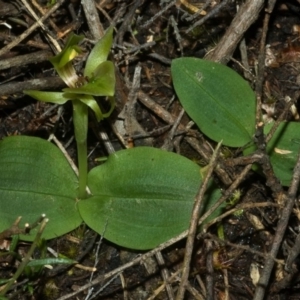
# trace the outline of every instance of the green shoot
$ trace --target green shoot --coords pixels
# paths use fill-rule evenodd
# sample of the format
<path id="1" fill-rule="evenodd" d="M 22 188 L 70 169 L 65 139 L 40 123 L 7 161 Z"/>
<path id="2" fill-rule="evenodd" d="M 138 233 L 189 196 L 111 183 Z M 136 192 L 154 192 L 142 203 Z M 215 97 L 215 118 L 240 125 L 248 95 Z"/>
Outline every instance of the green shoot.
<path id="1" fill-rule="evenodd" d="M 91 52 L 87 60 L 84 72 L 84 78 L 77 75 L 71 61 L 82 51 L 77 44 L 83 40 L 83 36 L 72 34 L 68 40 L 65 47 L 62 52 L 50 59 L 56 71 L 68 87 L 59 92 L 46 92 L 31 90 L 24 91 L 24 93 L 40 101 L 58 104 L 64 104 L 71 99 L 73 106 L 73 120 L 77 150 L 79 174 L 79 185 L 78 196 L 81 200 L 87 197 L 86 191 L 88 166 L 87 165 L 87 142 L 88 120 L 88 108 L 91 108 L 95 114 L 98 121 L 109 116 L 114 108 L 114 97 L 115 83 L 114 66 L 112 62 L 107 60 L 108 55 L 112 44 L 112 37 L 113 29 L 109 28 L 104 36 L 95 46 Z M 102 112 L 94 96 L 107 96 L 111 106 L 110 110 L 106 113 Z"/>

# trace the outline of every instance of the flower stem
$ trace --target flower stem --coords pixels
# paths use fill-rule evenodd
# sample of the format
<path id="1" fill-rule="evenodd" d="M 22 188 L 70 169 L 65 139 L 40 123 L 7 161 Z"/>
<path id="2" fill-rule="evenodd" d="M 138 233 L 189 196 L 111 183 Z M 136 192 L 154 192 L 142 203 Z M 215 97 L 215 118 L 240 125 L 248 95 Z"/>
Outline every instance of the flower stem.
<path id="1" fill-rule="evenodd" d="M 73 100 L 73 121 L 75 133 L 75 137 L 77 145 L 77 155 L 78 159 L 79 177 L 79 184 L 78 197 L 81 199 L 85 199 L 87 196 L 86 190 L 87 182 L 87 173 L 88 169 L 87 162 L 87 141 L 88 119 L 88 107 L 79 100 Z"/>

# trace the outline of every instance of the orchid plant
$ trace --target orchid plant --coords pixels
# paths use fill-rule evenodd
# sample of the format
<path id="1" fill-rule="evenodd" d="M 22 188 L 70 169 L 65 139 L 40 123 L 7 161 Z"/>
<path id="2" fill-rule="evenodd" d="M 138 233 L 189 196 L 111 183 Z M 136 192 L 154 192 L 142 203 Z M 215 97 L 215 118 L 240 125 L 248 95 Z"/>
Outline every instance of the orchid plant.
<path id="1" fill-rule="evenodd" d="M 35 221 L 39 215 L 45 214 L 49 220 L 43 232 L 43 239 L 53 239 L 77 228 L 82 222 L 111 242 L 128 248 L 145 250 L 153 248 L 181 233 L 188 228 L 195 197 L 203 180 L 203 170 L 196 164 L 183 156 L 151 147 L 139 147 L 121 150 L 111 154 L 105 162 L 88 171 L 87 154 L 88 109 L 91 109 L 98 121 L 109 116 L 114 107 L 114 98 L 115 80 L 113 63 L 107 60 L 112 43 L 112 28 L 110 28 L 99 42 L 93 48 L 87 59 L 83 76 L 77 75 L 71 61 L 82 52 L 78 45 L 84 37 L 73 34 L 69 38 L 63 51 L 50 60 L 56 70 L 68 87 L 59 92 L 51 92 L 27 90 L 25 93 L 40 101 L 61 104 L 71 101 L 73 108 L 74 133 L 77 145 L 79 176 L 77 177 L 64 156 L 58 148 L 48 141 L 33 136 L 12 136 L 0 141 L 0 232 L 10 227 L 18 216 L 22 216 L 20 227 Z M 204 200 L 205 204 L 203 212 L 208 210 L 220 197 L 220 189 L 211 183 Z M 103 112 L 96 100 L 96 96 L 106 96 L 110 104 L 109 112 Z M 20 234 L 20 240 L 33 241 L 38 231 L 34 228 L 27 234 Z M 207 222 L 220 214 L 224 207 L 220 207 L 204 221 Z M 183 69 L 182 76 L 187 72 Z M 88 186 L 90 193 L 86 192 Z"/>
<path id="2" fill-rule="evenodd" d="M 78 45 L 82 41 L 84 37 L 73 34 L 69 37 L 64 49 L 57 55 L 50 59 L 50 61 L 61 78 L 65 82 L 68 87 L 59 92 L 53 92 L 30 90 L 25 90 L 24 93 L 40 101 L 61 104 L 71 101 L 73 106 L 73 119 L 75 135 L 77 146 L 79 174 L 79 191 L 78 195 L 80 199 L 86 198 L 87 174 L 88 169 L 87 162 L 87 142 L 88 120 L 88 107 L 94 112 L 98 122 L 99 121 L 109 116 L 114 108 L 114 97 L 115 83 L 114 66 L 112 62 L 107 60 L 108 55 L 111 48 L 113 28 L 111 27 L 95 46 L 88 57 L 83 76 L 79 76 L 76 72 L 72 62 L 75 57 L 82 52 Z M 104 114 L 93 96 L 106 96 L 110 102 L 110 110 Z"/>

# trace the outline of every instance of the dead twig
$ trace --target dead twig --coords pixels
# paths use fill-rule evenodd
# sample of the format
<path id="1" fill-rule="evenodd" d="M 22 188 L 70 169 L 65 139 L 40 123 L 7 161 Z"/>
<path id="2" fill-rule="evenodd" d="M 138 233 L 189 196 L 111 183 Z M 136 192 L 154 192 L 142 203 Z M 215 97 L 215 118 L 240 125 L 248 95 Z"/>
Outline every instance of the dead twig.
<path id="1" fill-rule="evenodd" d="M 220 4 L 216 6 L 210 11 L 202 18 L 198 21 L 194 23 L 191 27 L 186 30 L 186 33 L 188 33 L 192 31 L 195 27 L 203 25 L 206 21 L 214 16 L 219 13 L 222 9 L 223 8 L 230 2 L 229 0 L 225 0 L 220 3 Z"/>
<path id="2" fill-rule="evenodd" d="M 204 195 L 206 191 L 211 177 L 214 169 L 216 165 L 220 147 L 222 142 L 219 142 L 211 158 L 207 171 L 205 178 L 196 196 L 191 218 L 188 234 L 185 250 L 185 255 L 183 265 L 183 269 L 179 289 L 176 296 L 176 300 L 181 300 L 184 298 L 186 281 L 187 283 L 190 271 L 190 264 L 192 256 L 194 246 L 194 242 L 198 225 L 199 216 L 203 209 L 205 203 L 204 199 Z"/>
<path id="3" fill-rule="evenodd" d="M 164 13 L 170 8 L 175 5 L 176 5 L 177 0 L 173 0 L 164 7 L 150 19 L 145 23 L 142 26 L 141 24 L 141 28 L 145 28 L 149 26 L 151 24 L 159 17 Z"/>
<path id="4" fill-rule="evenodd" d="M 174 293 L 170 284 L 170 273 L 167 267 L 166 266 L 164 259 L 161 253 L 162 252 L 157 252 L 156 257 L 158 264 L 161 268 L 161 275 L 164 281 L 165 288 L 168 295 L 169 300 L 174 300 L 175 298 L 175 297 Z"/>
<path id="5" fill-rule="evenodd" d="M 239 250 L 248 252 L 253 254 L 254 255 L 261 257 L 265 259 L 269 258 L 271 257 L 267 254 L 265 254 L 260 251 L 259 251 L 252 249 L 248 246 L 236 244 L 230 242 L 219 238 L 216 236 L 209 233 L 207 233 L 202 237 L 205 239 L 209 238 L 210 239 L 219 243 L 223 245 L 232 247 Z M 275 262 L 279 264 L 284 264 L 282 260 L 274 259 L 274 263 Z"/>
<path id="6" fill-rule="evenodd" d="M 115 129 L 125 142 L 127 136 L 128 140 L 133 138 L 133 136 L 141 134 L 145 136 L 148 134 L 139 123 L 136 119 L 136 103 L 138 95 L 138 91 L 140 87 L 141 75 L 141 68 L 138 64 L 135 69 L 132 83 L 130 89 L 127 101 L 114 124 Z M 146 145 L 152 146 L 152 138 L 147 138 L 144 141 Z M 125 146 L 128 147 L 128 145 Z M 129 143 L 124 143 L 127 144 Z"/>
<path id="7" fill-rule="evenodd" d="M 206 300 L 214 300 L 214 275 L 213 256 L 213 248 L 212 241 L 210 240 L 205 240 L 205 245 L 207 254 L 206 259 L 206 289 L 207 293 L 206 296 Z"/>
<path id="8" fill-rule="evenodd" d="M 50 51 L 46 51 L 42 50 L 43 51 L 39 51 L 28 54 L 16 56 L 17 57 L 8 58 L 1 60 L 0 61 L 0 70 L 27 65 L 27 64 L 34 63 L 42 62 L 48 59 L 53 55 Z"/>
<path id="9" fill-rule="evenodd" d="M 65 0 L 57 0 L 57 3 L 45 13 L 46 14 L 42 17 L 29 28 L 18 37 L 10 43 L 4 47 L 0 50 L 0 57 L 11 49 L 17 45 L 28 36 L 37 28 L 41 25 L 39 24 L 42 23 L 53 13 L 63 4 Z"/>
<path id="10" fill-rule="evenodd" d="M 253 22 L 257 19 L 258 15 L 264 4 L 264 0 L 247 0 L 241 7 L 237 13 L 226 33 L 221 39 L 217 46 L 209 53 L 207 54 L 206 59 L 214 61 L 218 61 L 222 63 L 227 63 L 239 42 L 242 38 L 244 34 Z"/>
<path id="11" fill-rule="evenodd" d="M 29 4 L 27 1 L 28 0 L 20 0 L 26 8 L 28 11 L 36 21 L 39 25 L 44 31 L 46 33 L 46 37 L 50 43 L 54 46 L 56 51 L 54 52 L 59 53 L 61 50 L 61 48 L 58 42 L 52 36 L 50 32 L 46 27 L 41 21 Z"/>
<path id="12" fill-rule="evenodd" d="M 299 254 L 300 252 L 300 234 L 298 234 L 295 240 L 294 246 L 289 250 L 289 254 L 287 259 L 286 261 L 285 270 L 289 272 L 290 271 L 292 270 L 292 265 Z"/>
<path id="13" fill-rule="evenodd" d="M 271 129 L 267 135 L 265 139 L 265 142 L 268 143 L 272 138 L 277 129 L 282 122 L 292 106 L 293 105 L 296 103 L 293 101 L 291 101 L 287 103 L 284 109 L 281 113 L 277 120 L 275 122 Z"/>
<path id="14" fill-rule="evenodd" d="M 259 164 L 261 165 L 263 172 L 266 178 L 266 184 L 272 191 L 273 196 L 274 198 L 278 198 L 282 192 L 283 189 L 279 180 L 276 176 L 271 163 L 270 158 L 266 150 L 266 145 L 264 132 L 263 131 L 264 125 L 261 121 L 257 126 L 256 132 L 255 135 L 255 140 L 258 150 L 257 149 L 257 154 L 261 155 L 261 159 L 259 160 Z"/>
<path id="15" fill-rule="evenodd" d="M 0 241 L 4 241 L 3 240 L 8 238 L 12 236 L 13 235 L 21 234 L 25 234 L 27 230 L 27 226 L 24 228 L 19 228 L 19 224 L 21 220 L 21 218 L 23 217 L 19 216 L 12 225 L 11 227 L 1 232 L 0 233 Z"/>
<path id="16" fill-rule="evenodd" d="M 172 141 L 174 138 L 174 136 L 182 118 L 185 112 L 184 109 L 182 109 L 179 114 L 171 128 L 168 135 L 165 140 L 163 146 L 160 148 L 168 151 L 172 151 L 173 150 L 173 146 Z"/>
<path id="17" fill-rule="evenodd" d="M 123 22 L 118 31 L 114 40 L 115 40 L 118 45 L 122 45 L 123 44 L 123 40 L 124 34 L 128 31 L 133 18 L 136 11 L 144 2 L 144 0 L 140 0 L 138 1 L 134 1 L 132 5 L 127 13 L 124 17 Z"/>
<path id="18" fill-rule="evenodd" d="M 90 31 L 94 39 L 97 41 L 104 35 L 104 29 L 100 21 L 100 20 L 97 9 L 96 10 L 95 2 L 92 0 L 81 0 L 81 2 L 85 15 L 88 25 Z"/>
<path id="19" fill-rule="evenodd" d="M 276 231 L 271 248 L 269 252 L 269 257 L 265 261 L 264 268 L 256 288 L 255 293 L 253 300 L 262 300 L 264 297 L 271 273 L 273 269 L 274 264 L 274 260 L 276 257 L 283 239 L 289 220 L 290 216 L 292 212 L 298 189 L 300 180 L 300 150 L 299 152 L 298 159 L 295 167 L 293 176 L 292 181 L 290 187 L 286 196 L 286 204 L 282 211 L 281 217 L 278 222 Z"/>
<path id="20" fill-rule="evenodd" d="M 34 79 L 22 82 L 13 82 L 1 85 L 0 94 L 0 96 L 2 96 L 14 94 L 19 93 L 23 93 L 23 90 L 27 89 L 44 90 L 56 90 L 65 87 L 66 85 L 62 80 L 60 77 L 48 77 L 44 78 Z"/>
<path id="21" fill-rule="evenodd" d="M 214 212 L 223 202 L 227 200 L 238 187 L 240 184 L 245 178 L 248 172 L 251 170 L 252 166 L 251 164 L 249 165 L 247 165 L 237 177 L 227 190 L 225 191 L 223 196 L 208 210 L 207 210 L 205 214 L 203 214 L 199 220 L 199 222 L 200 224 Z M 199 238 L 200 238 L 201 234 L 196 237 Z M 204 234 L 205 230 L 203 227 L 203 232 Z"/>

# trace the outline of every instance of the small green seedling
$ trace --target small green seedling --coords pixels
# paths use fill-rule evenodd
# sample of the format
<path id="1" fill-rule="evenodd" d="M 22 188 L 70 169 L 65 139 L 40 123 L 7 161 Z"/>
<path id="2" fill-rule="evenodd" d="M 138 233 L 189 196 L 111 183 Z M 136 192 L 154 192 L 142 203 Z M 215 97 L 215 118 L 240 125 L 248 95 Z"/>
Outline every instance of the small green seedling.
<path id="1" fill-rule="evenodd" d="M 230 208 L 236 205 L 239 201 L 241 197 L 242 193 L 240 189 L 236 189 L 232 194 L 232 195 L 228 200 L 227 198 L 226 204 L 227 202 L 227 207 Z M 233 214 L 238 217 L 242 215 L 243 213 L 243 209 L 239 209 L 241 210 L 238 210 Z"/>
<path id="2" fill-rule="evenodd" d="M 0 299 L 6 299 L 4 297 L 16 281 L 20 275 L 24 274 L 29 281 L 23 286 L 23 290 L 27 289 L 30 294 L 33 288 L 31 282 L 37 278 L 43 269 L 43 268 L 59 264 L 64 264 L 71 265 L 77 263 L 77 261 L 67 258 L 48 258 L 44 257 L 39 259 L 32 259 L 32 255 L 34 250 L 38 249 L 40 253 L 44 256 L 47 248 L 45 242 L 42 246 L 38 244 L 44 240 L 40 240 L 40 235 L 37 235 L 27 254 L 26 254 L 24 258 L 20 257 L 15 248 L 10 247 L 9 254 L 15 258 L 19 263 L 18 269 L 16 270 L 14 275 L 9 279 L 0 279 Z M 19 236 L 13 236 L 13 240 L 17 240 Z"/>
<path id="3" fill-rule="evenodd" d="M 50 7 L 56 4 L 56 0 L 49 0 L 47 3 L 47 7 Z"/>

